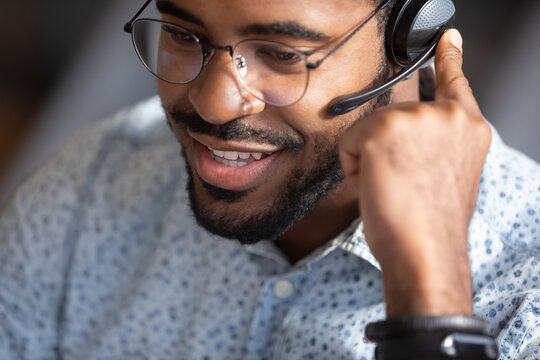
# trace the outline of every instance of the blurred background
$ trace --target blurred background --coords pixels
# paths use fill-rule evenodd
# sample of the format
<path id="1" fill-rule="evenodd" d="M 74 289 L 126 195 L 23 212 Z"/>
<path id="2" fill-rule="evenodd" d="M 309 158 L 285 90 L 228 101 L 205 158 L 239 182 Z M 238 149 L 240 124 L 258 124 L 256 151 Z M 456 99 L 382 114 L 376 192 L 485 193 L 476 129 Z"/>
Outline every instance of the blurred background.
<path id="1" fill-rule="evenodd" d="M 144 68 L 134 53 L 129 35 L 122 31 L 123 24 L 142 5 L 143 1 L 125 0 L 108 1 L 104 0 L 80 1 L 66 0 L 44 1 L 33 0 L 25 1 L 6 0 L 0 3 L 0 207 L 23 179 L 74 135 L 121 108 L 127 106 L 156 93 L 155 80 Z M 540 73 L 538 62 L 540 55 L 540 0 L 454 0 L 457 8 L 457 26 L 464 35 L 465 71 L 486 118 L 496 126 L 505 141 L 540 162 Z"/>

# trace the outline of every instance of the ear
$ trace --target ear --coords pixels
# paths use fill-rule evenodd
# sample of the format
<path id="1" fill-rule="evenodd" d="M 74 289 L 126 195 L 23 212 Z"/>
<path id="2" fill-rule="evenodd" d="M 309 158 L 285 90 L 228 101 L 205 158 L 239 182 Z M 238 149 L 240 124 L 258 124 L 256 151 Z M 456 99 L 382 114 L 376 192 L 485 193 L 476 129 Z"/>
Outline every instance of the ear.
<path id="1" fill-rule="evenodd" d="M 391 74 L 392 76 L 399 72 L 402 68 L 402 67 L 398 65 L 394 62 L 389 60 L 387 60 L 387 65 L 390 70 L 391 68 Z"/>

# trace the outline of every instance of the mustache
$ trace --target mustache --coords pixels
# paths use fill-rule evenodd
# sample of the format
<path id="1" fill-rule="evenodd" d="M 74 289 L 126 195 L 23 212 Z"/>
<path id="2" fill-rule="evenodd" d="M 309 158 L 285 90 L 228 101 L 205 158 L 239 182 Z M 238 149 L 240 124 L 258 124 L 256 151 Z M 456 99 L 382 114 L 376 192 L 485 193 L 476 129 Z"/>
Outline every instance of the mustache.
<path id="1" fill-rule="evenodd" d="M 176 107 L 168 112 L 171 119 L 176 125 L 182 126 L 195 133 L 210 135 L 225 140 L 232 140 L 237 141 L 248 140 L 264 144 L 268 144 L 282 148 L 287 148 L 297 150 L 301 150 L 305 147 L 303 142 L 281 133 L 271 130 L 263 130 L 253 128 L 242 122 L 240 118 L 234 119 L 221 125 L 212 124 L 207 122 L 196 113 L 190 113 Z"/>

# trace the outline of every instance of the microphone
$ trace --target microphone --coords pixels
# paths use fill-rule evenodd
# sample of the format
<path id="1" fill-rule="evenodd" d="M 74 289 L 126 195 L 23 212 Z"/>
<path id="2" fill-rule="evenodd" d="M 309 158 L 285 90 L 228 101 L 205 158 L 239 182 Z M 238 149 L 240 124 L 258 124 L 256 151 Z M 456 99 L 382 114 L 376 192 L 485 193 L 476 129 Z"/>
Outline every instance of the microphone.
<path id="1" fill-rule="evenodd" d="M 384 93 L 403 80 L 408 78 L 434 56 L 438 42 L 447 29 L 447 26 L 441 26 L 437 31 L 434 39 L 424 52 L 419 55 L 415 60 L 381 84 L 370 89 L 364 90 L 351 94 L 341 96 L 333 99 L 329 105 L 328 111 L 334 115 L 343 115 L 357 108 L 372 99 Z"/>

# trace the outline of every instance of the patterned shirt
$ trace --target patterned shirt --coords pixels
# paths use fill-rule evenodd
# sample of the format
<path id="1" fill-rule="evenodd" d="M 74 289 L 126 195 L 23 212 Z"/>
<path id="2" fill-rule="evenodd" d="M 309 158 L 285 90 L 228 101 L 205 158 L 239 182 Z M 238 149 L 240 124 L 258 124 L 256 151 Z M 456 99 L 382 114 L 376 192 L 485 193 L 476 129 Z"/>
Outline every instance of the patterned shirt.
<path id="1" fill-rule="evenodd" d="M 152 98 L 103 122 L 67 146 L 21 186 L 0 218 L 0 359 L 44 359 L 83 360 L 150 359 L 224 360 L 255 359 L 374 359 L 374 345 L 363 337 L 366 323 L 386 317 L 380 267 L 367 246 L 360 221 L 298 263 L 291 265 L 271 241 L 245 246 L 210 234 L 196 224 L 187 202 L 185 170 L 178 143 L 167 126 L 158 98 Z M 469 247 L 473 278 L 475 314 L 486 319 L 500 347 L 500 359 L 540 359 L 540 167 L 525 156 L 505 146 L 495 132 L 484 170 L 476 210 L 470 225 Z"/>

